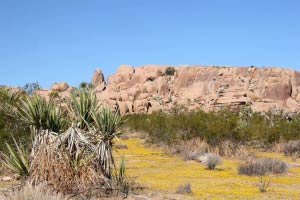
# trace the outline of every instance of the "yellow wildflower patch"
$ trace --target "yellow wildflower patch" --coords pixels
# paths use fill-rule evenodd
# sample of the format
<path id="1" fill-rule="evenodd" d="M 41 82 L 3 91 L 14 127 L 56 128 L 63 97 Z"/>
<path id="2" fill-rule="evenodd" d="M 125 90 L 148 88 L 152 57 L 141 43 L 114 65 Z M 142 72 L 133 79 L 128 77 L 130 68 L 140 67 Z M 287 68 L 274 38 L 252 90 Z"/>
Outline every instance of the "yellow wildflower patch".
<path id="1" fill-rule="evenodd" d="M 151 189 L 156 189 L 163 190 L 174 193 L 179 185 L 184 183 L 189 182 L 193 193 L 192 197 L 196 199 L 284 199 L 300 199 L 300 167 L 294 167 L 290 168 L 289 172 L 283 175 L 275 176 L 271 176 L 271 184 L 266 193 L 261 193 L 256 185 L 258 182 L 258 177 L 251 177 L 243 175 L 238 175 L 237 168 L 241 161 L 234 159 L 229 159 L 223 158 L 223 164 L 219 166 L 214 171 L 208 170 L 200 163 L 193 161 L 184 161 L 178 157 L 169 155 L 163 152 L 161 148 L 155 147 L 145 147 L 142 140 L 135 138 L 115 142 L 127 145 L 128 149 L 121 149 L 114 152 L 118 160 L 121 156 L 125 156 L 125 163 L 128 176 L 135 177 L 137 182 Z M 280 154 L 276 153 L 256 152 L 259 156 L 266 157 L 276 157 L 283 159 L 287 162 L 292 162 L 290 158 L 286 158 Z"/>

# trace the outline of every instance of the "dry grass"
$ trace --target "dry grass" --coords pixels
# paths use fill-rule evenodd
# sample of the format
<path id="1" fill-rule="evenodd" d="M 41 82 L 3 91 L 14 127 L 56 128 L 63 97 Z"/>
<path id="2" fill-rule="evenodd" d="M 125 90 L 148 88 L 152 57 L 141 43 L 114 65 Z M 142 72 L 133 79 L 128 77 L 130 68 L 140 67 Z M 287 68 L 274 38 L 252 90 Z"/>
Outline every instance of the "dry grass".
<path id="1" fill-rule="evenodd" d="M 74 161 L 68 154 L 68 152 L 61 149 L 59 152 L 54 150 L 50 144 L 46 146 L 42 146 L 36 154 L 31 163 L 31 168 L 29 180 L 35 185 L 39 185 L 41 183 L 45 183 L 50 186 L 54 190 L 63 194 L 84 195 L 90 195 L 96 192 L 98 196 L 107 196 L 110 186 L 108 182 L 105 182 L 105 178 L 98 173 L 95 169 L 92 160 L 76 160 L 76 164 Z"/>
<path id="2" fill-rule="evenodd" d="M 0 193 L 0 200 L 65 200 L 70 199 L 65 196 L 61 194 L 57 193 L 53 193 L 46 185 L 42 184 L 41 184 L 37 186 L 33 186 L 31 185 L 33 184 L 27 183 L 22 187 L 17 189 L 4 191 Z"/>
<path id="3" fill-rule="evenodd" d="M 172 151 L 176 153 L 180 152 L 179 153 L 184 160 L 197 160 L 202 156 L 207 153 L 212 153 L 225 157 L 229 158 L 230 157 L 234 157 L 245 160 L 250 156 L 252 156 L 251 152 L 250 152 L 249 148 L 243 145 L 238 145 L 233 143 L 229 141 L 224 141 L 219 144 L 215 146 L 212 146 L 208 144 L 205 140 L 202 140 L 198 138 L 195 138 L 184 142 L 174 147 L 173 147 Z"/>
<path id="4" fill-rule="evenodd" d="M 180 184 L 177 189 L 176 192 L 178 194 L 191 194 L 192 192 L 190 183 L 186 183 L 184 184 Z"/>

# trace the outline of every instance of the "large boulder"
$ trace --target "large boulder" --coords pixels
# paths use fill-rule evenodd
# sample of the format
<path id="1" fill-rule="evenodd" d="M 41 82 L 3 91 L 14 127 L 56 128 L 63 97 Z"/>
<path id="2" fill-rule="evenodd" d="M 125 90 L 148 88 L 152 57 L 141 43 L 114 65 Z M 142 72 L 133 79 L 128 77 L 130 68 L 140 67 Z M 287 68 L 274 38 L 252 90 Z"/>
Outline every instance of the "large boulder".
<path id="1" fill-rule="evenodd" d="M 66 91 L 69 87 L 69 85 L 65 82 L 59 82 L 57 83 L 53 83 L 50 89 L 52 91 L 62 92 Z"/>
<path id="2" fill-rule="evenodd" d="M 108 76 L 108 84 L 113 85 L 116 87 L 121 86 L 118 84 L 121 84 L 123 89 L 127 89 L 123 87 L 125 86 L 126 87 L 128 82 L 131 78 L 135 70 L 132 66 L 128 65 L 121 65 L 117 68 L 116 73 L 116 74 Z"/>
<path id="3" fill-rule="evenodd" d="M 99 92 L 103 91 L 105 89 L 106 85 L 106 84 L 102 70 L 98 69 L 96 69 L 93 74 L 91 83 L 92 83 L 95 88 L 96 91 Z"/>
<path id="4" fill-rule="evenodd" d="M 92 84 L 96 87 L 103 84 L 105 81 L 103 73 L 101 69 L 96 69 L 93 74 L 92 79 Z"/>

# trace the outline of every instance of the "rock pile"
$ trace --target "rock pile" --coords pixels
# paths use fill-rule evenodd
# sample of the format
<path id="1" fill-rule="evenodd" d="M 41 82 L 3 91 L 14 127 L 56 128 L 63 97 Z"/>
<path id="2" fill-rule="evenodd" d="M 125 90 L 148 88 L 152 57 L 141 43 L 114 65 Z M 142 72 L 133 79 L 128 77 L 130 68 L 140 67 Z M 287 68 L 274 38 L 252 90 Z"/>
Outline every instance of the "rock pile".
<path id="1" fill-rule="evenodd" d="M 216 110 L 227 107 L 233 110 L 238 108 L 242 105 L 250 105 L 254 111 L 283 110 L 289 112 L 298 112 L 300 107 L 300 73 L 294 70 L 275 67 L 266 68 L 246 67 L 227 67 L 205 66 L 169 66 L 147 65 L 134 68 L 133 66 L 127 65 L 122 65 L 117 68 L 115 75 L 108 76 L 106 84 L 102 71 L 98 69 L 95 71 L 92 80 L 98 98 L 111 107 L 118 107 L 122 114 L 131 113 L 150 113 L 156 110 L 168 110 L 177 105 L 183 105 L 191 110 L 200 108 L 206 110 Z M 69 86 L 64 83 L 59 83 L 50 87 L 61 93 L 69 91 Z"/>

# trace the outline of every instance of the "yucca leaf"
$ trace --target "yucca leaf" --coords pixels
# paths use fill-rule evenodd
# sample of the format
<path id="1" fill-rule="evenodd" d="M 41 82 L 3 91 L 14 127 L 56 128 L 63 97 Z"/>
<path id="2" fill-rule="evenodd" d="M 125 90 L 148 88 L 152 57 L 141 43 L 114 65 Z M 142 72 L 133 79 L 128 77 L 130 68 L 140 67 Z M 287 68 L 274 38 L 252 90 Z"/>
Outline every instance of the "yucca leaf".
<path id="1" fill-rule="evenodd" d="M 22 177 L 30 175 L 29 174 L 29 155 L 27 150 L 22 145 L 17 143 L 13 137 L 13 139 L 15 144 L 15 148 L 17 149 L 12 148 L 10 144 L 6 143 L 7 153 L 1 152 L 2 158 L 2 162 L 7 168 L 11 170 L 15 173 Z"/>

